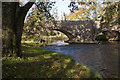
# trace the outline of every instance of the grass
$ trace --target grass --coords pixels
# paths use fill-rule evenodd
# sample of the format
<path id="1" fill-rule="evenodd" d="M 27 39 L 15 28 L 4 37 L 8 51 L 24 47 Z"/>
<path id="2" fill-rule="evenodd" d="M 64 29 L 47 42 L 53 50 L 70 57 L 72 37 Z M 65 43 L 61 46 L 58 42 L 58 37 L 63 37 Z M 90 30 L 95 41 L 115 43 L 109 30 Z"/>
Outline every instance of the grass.
<path id="1" fill-rule="evenodd" d="M 46 45 L 47 44 L 42 42 L 42 43 L 35 41 L 31 41 L 33 40 L 29 41 L 23 41 L 21 42 L 23 46 L 24 45 L 37 47 L 46 46 Z"/>
<path id="2" fill-rule="evenodd" d="M 38 48 L 27 46 L 23 46 L 22 49 L 23 54 L 23 58 L 15 57 L 2 57 L 2 77 L 5 78 L 101 78 L 100 74 L 96 74 L 91 71 L 90 69 L 85 66 L 78 63 L 70 57 L 66 55 L 62 54 L 52 51 L 40 48 Z"/>

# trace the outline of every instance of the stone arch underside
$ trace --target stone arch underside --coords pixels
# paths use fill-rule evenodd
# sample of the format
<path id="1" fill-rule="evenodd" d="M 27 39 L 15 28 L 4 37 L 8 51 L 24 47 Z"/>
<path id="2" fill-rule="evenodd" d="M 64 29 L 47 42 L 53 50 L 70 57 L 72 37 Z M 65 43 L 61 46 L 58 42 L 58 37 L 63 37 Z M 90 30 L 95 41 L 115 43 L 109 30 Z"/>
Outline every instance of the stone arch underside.
<path id="1" fill-rule="evenodd" d="M 73 34 L 69 32 L 61 29 L 51 29 L 54 30 L 59 31 L 65 34 L 69 39 L 69 40 L 73 40 L 71 39 L 76 38 L 72 35 Z"/>

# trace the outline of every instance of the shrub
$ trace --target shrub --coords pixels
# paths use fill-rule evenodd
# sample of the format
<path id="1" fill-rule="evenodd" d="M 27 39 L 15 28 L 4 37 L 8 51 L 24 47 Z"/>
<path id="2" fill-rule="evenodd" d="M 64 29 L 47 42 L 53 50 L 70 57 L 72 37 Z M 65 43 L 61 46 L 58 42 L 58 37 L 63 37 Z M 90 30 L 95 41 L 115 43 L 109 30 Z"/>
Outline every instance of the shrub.
<path id="1" fill-rule="evenodd" d="M 107 41 L 107 40 L 106 36 L 102 33 L 100 33 L 96 36 L 96 40 L 99 41 Z"/>

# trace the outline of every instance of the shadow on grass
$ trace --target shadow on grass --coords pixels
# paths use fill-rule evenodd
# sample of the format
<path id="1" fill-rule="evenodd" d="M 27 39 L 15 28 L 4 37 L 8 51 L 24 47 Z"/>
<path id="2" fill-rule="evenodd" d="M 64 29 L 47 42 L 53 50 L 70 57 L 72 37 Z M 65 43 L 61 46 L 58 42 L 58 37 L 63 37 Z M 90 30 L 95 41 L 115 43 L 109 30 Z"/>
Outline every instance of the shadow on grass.
<path id="1" fill-rule="evenodd" d="M 75 60 L 74 60 L 68 56 L 64 55 L 65 54 L 56 53 L 56 52 L 43 49 L 39 48 L 28 47 L 24 47 L 22 48 L 23 52 L 23 56 L 24 56 L 23 58 L 13 57 L 9 57 L 5 58 L 7 57 L 2 58 L 3 62 L 2 69 L 3 69 L 3 73 L 2 77 L 5 78 L 95 78 L 95 74 L 90 72 L 92 71 L 91 70 L 85 66 L 83 65 L 81 65 L 75 62 Z"/>
<path id="2" fill-rule="evenodd" d="M 32 57 L 39 56 L 45 54 L 50 54 L 54 52 L 55 51 L 51 51 L 44 49 L 40 48 L 30 47 L 23 46 L 22 49 L 24 59 L 26 57 Z"/>

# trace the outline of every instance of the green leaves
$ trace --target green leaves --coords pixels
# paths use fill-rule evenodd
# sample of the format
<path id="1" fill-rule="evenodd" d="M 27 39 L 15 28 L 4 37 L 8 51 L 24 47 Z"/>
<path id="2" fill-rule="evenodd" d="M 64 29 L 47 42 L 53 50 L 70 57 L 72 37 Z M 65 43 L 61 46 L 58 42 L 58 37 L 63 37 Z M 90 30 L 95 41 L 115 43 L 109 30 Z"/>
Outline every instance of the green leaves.
<path id="1" fill-rule="evenodd" d="M 54 19 L 52 15 L 51 17 L 50 10 L 52 8 L 53 4 L 56 4 L 53 2 L 36 2 L 35 5 L 37 5 L 33 8 L 32 9 L 31 13 L 30 11 L 27 17 L 27 20 L 24 25 L 23 30 L 23 35 L 27 37 L 22 38 L 25 39 L 29 39 L 40 40 L 40 35 L 44 30 L 45 32 L 45 30 L 44 26 L 46 21 L 49 20 L 53 20 Z"/>
<path id="2" fill-rule="evenodd" d="M 101 20 L 102 26 L 107 26 L 108 25 L 109 27 L 110 24 L 114 25 L 118 24 L 118 20 L 120 17 L 119 18 L 119 13 L 120 9 L 119 11 L 118 7 L 120 3 L 120 2 L 111 2 L 113 3 L 109 3 L 109 6 L 107 3 L 107 8 L 106 6 L 102 15 L 102 19 Z"/>

